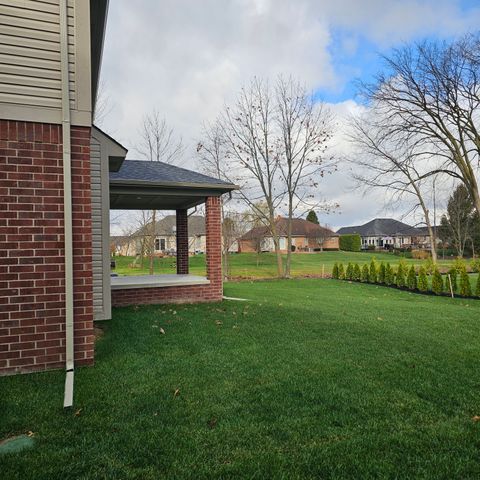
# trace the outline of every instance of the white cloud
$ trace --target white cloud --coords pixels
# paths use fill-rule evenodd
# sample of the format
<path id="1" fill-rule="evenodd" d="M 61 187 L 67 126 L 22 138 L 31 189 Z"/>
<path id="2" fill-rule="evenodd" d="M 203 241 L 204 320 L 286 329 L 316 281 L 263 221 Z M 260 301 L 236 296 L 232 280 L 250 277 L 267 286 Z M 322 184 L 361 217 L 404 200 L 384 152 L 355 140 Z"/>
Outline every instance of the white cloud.
<path id="1" fill-rule="evenodd" d="M 347 55 L 354 55 L 362 38 L 370 40 L 381 50 L 398 42 L 431 34 L 453 35 L 464 32 L 480 24 L 480 8 L 471 10 L 468 15 L 461 11 L 459 1 L 443 0 L 330 0 L 201 0 L 148 0 L 140 2 L 116 0 L 110 6 L 102 73 L 108 95 L 112 99 L 111 110 L 103 126 L 130 149 L 130 158 L 135 156 L 134 148 L 142 115 L 156 107 L 185 140 L 189 148 L 185 166 L 193 167 L 194 147 L 200 134 L 202 122 L 213 120 L 225 102 L 231 102 L 242 85 L 254 76 L 273 77 L 280 73 L 293 74 L 312 89 L 323 88 L 334 90 L 346 80 L 335 68 L 332 56 L 332 31 L 342 29 L 340 49 Z M 377 213 L 377 199 L 362 199 L 359 193 L 348 191 L 349 180 L 344 172 L 338 172 L 325 187 L 325 194 L 339 199 L 343 213 L 340 217 L 332 216 L 329 223 L 339 225 L 361 218 L 367 219 Z M 353 101 L 334 106 L 339 113 L 357 108 Z"/>

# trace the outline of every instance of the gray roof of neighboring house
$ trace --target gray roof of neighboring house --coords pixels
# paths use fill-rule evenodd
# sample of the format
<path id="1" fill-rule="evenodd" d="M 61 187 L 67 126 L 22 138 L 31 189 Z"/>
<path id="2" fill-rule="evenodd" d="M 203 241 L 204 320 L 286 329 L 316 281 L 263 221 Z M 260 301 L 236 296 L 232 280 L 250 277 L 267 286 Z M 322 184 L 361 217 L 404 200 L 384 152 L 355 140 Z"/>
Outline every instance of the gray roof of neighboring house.
<path id="1" fill-rule="evenodd" d="M 156 222 L 156 235 L 175 235 L 176 221 L 176 215 L 169 215 Z M 189 236 L 196 235 L 206 235 L 205 217 L 198 215 L 192 215 L 188 217 L 188 232 Z"/>
<path id="2" fill-rule="evenodd" d="M 193 171 L 162 162 L 139 160 L 125 160 L 122 165 L 119 171 L 110 173 L 110 181 L 133 181 L 145 183 L 168 184 L 191 186 L 213 186 L 221 188 L 227 191 L 231 190 L 236 187 L 232 184 L 217 178 L 212 177 Z"/>
<path id="3" fill-rule="evenodd" d="M 155 232 L 156 236 L 169 236 L 176 235 L 175 229 L 176 229 L 176 215 L 168 215 L 156 222 Z M 206 235 L 205 217 L 198 215 L 192 215 L 188 217 L 188 232 L 189 236 Z M 141 236 L 145 228 L 146 232 L 146 235 L 150 235 L 150 225 L 139 230 L 133 235 L 137 236 Z"/>
<path id="4" fill-rule="evenodd" d="M 385 236 L 408 235 L 414 235 L 418 234 L 417 230 L 413 227 L 397 220 L 385 218 L 377 218 L 363 225 L 359 226 L 345 227 L 341 228 L 336 232 L 340 235 L 347 234 L 358 234 L 361 236 Z"/>

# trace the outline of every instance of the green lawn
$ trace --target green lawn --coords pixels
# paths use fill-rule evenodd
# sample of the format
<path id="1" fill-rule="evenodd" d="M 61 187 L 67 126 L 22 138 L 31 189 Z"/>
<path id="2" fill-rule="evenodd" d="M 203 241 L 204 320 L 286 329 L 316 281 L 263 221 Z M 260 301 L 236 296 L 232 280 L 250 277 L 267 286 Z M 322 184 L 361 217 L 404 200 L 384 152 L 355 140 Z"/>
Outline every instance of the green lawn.
<path id="1" fill-rule="evenodd" d="M 380 252 L 321 252 L 312 254 L 292 254 L 292 276 L 322 275 L 322 265 L 326 274 L 331 273 L 334 263 L 342 261 L 345 265 L 349 262 L 368 263 L 375 257 L 378 261 L 390 262 L 393 267 L 397 265 L 401 257 L 392 254 Z M 245 253 L 229 255 L 230 269 L 230 276 L 236 278 L 272 278 L 276 276 L 276 258 L 274 254 L 268 253 L 256 254 Z M 115 272 L 122 275 L 136 275 L 148 273 L 148 260 L 145 260 L 144 268 L 130 268 L 129 266 L 133 261 L 134 257 L 116 257 L 117 267 Z M 154 273 L 175 273 L 175 257 L 156 258 Z M 205 255 L 190 256 L 190 270 L 191 274 L 205 275 Z M 451 260 L 440 260 L 439 265 L 446 268 L 451 264 Z M 420 265 L 423 261 L 406 259 L 408 263 Z"/>
<path id="2" fill-rule="evenodd" d="M 106 334 L 98 341 L 95 368 L 78 368 L 75 375 L 75 410 L 62 411 L 64 372 L 53 372 L 0 378 L 0 437 L 33 431 L 37 446 L 22 453 L 0 456 L 1 479 L 106 479 L 315 478 L 398 478 L 467 479 L 480 478 L 480 424 L 471 419 L 480 413 L 480 383 L 477 372 L 480 359 L 480 302 L 416 295 L 381 287 L 329 280 L 300 280 L 232 283 L 225 286 L 226 295 L 250 299 L 246 303 L 230 301 L 208 305 L 160 306 L 116 309 L 113 321 L 102 323 Z"/>

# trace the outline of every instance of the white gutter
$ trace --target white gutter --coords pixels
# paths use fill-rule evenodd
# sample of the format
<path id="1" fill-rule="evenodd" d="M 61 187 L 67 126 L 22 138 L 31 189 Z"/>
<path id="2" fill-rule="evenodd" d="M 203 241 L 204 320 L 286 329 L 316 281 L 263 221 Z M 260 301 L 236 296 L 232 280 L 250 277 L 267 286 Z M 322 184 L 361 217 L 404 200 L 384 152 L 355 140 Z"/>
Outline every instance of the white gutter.
<path id="1" fill-rule="evenodd" d="M 68 9 L 67 0 L 60 0 L 60 37 L 61 59 L 62 103 L 63 173 L 64 201 L 64 215 L 65 283 L 65 311 L 66 319 L 65 324 L 66 358 L 66 373 L 64 403 L 64 407 L 71 407 L 73 403 L 74 357 L 74 335 L 73 312 L 73 260 L 72 207 L 71 160 L 71 138 L 70 105 L 68 53 Z"/>

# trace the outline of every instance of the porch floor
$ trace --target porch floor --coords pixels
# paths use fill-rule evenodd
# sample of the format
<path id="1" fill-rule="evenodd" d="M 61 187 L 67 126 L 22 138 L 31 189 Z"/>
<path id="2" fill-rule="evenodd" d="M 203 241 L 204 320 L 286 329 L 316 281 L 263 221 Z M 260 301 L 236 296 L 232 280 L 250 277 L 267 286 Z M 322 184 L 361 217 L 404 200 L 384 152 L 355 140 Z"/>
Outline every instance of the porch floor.
<path id="1" fill-rule="evenodd" d="M 210 284 L 210 281 L 206 277 L 186 274 L 164 274 L 160 275 L 151 275 L 129 276 L 125 276 L 111 277 L 111 290 L 119 290 L 139 288 L 148 288 L 161 287 L 180 286 L 203 285 Z"/>

